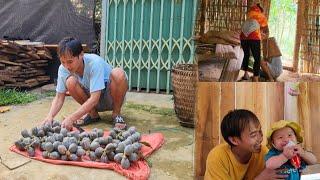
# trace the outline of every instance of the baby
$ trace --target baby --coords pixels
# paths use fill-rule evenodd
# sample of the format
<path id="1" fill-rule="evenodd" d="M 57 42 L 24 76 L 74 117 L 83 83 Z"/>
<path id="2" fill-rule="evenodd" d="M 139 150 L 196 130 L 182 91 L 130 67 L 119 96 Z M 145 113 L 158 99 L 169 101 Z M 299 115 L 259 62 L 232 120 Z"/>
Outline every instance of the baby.
<path id="1" fill-rule="evenodd" d="M 270 150 L 265 157 L 266 163 L 266 168 L 273 169 L 280 169 L 281 174 L 288 174 L 287 180 L 296 180 L 300 179 L 301 171 L 303 169 L 308 165 L 316 164 L 317 160 L 315 156 L 310 152 L 303 149 L 300 144 L 303 142 L 303 138 L 301 135 L 301 128 L 296 122 L 290 121 L 280 120 L 272 125 L 270 130 L 268 131 L 267 136 L 268 143 L 267 145 Z"/>

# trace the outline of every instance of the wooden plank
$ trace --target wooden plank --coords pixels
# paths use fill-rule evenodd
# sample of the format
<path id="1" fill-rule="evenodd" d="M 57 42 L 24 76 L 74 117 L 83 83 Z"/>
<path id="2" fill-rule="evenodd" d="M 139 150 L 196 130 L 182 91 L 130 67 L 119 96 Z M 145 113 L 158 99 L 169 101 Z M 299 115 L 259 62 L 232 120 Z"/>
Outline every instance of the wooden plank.
<path id="1" fill-rule="evenodd" d="M 301 125 L 302 129 L 310 128 L 310 112 L 309 95 L 307 83 L 299 83 L 299 91 L 300 93 L 298 97 L 298 101 L 299 119 L 299 124 Z M 307 132 L 305 132 L 304 136 L 305 140 L 304 145 L 307 149 L 312 150 L 312 140 L 311 135 Z"/>
<path id="2" fill-rule="evenodd" d="M 4 60 L 0 60 L 0 63 L 11 65 L 19 66 L 23 66 L 24 65 L 20 63 L 16 63 L 9 61 Z"/>
<path id="3" fill-rule="evenodd" d="M 13 71 L 18 71 L 22 69 L 21 66 L 8 66 L 4 69 L 6 70 Z"/>
<path id="4" fill-rule="evenodd" d="M 34 60 L 29 62 L 32 64 L 40 64 L 38 63 L 42 64 L 40 63 L 46 63 L 49 61 L 47 60 Z"/>
<path id="5" fill-rule="evenodd" d="M 12 49 L 14 51 L 19 52 L 24 50 L 20 49 L 20 47 L 16 45 L 15 44 L 8 41 L 1 44 L 5 46 L 3 47 L 9 48 L 7 49 Z"/>
<path id="6" fill-rule="evenodd" d="M 45 47 L 49 49 L 52 49 L 57 50 L 58 46 L 58 44 L 44 44 L 44 48 Z M 86 44 L 82 44 L 82 45 L 84 52 L 89 52 L 90 49 L 89 48 Z"/>
<path id="7" fill-rule="evenodd" d="M 6 41 L 2 43 L 7 44 L 11 47 L 15 47 L 22 50 L 26 51 L 30 51 L 31 49 L 22 45 L 19 44 L 14 41 L 10 42 L 12 41 Z"/>
<path id="8" fill-rule="evenodd" d="M 24 83 L 32 83 L 37 82 L 37 79 L 29 79 L 24 81 L 26 82 Z"/>
<path id="9" fill-rule="evenodd" d="M 41 59 L 39 55 L 37 55 L 35 51 L 29 51 L 25 53 L 35 59 Z"/>
<path id="10" fill-rule="evenodd" d="M 43 67 L 48 66 L 48 63 L 39 63 L 37 64 L 33 64 L 37 67 Z"/>
<path id="11" fill-rule="evenodd" d="M 39 54 L 40 58 L 45 59 L 50 59 L 51 61 L 52 57 L 49 51 L 45 50 L 38 50 L 37 53 L 38 56 Z"/>
<path id="12" fill-rule="evenodd" d="M 28 54 L 24 53 L 19 53 L 16 55 L 22 58 L 31 58 Z"/>
<path id="13" fill-rule="evenodd" d="M 263 133 L 265 134 L 269 128 L 271 123 L 284 118 L 284 83 L 280 82 L 270 83 L 261 83 L 243 82 L 239 83 L 200 82 L 198 83 L 197 102 L 197 114 L 198 122 L 196 126 L 195 136 L 196 140 L 195 147 L 195 178 L 200 179 L 204 176 L 206 159 L 209 152 L 213 147 L 220 143 L 224 142 L 223 138 L 220 131 L 220 124 L 222 119 L 230 110 L 239 109 L 247 109 L 253 111 L 259 119 L 262 126 Z M 266 144 L 266 138 L 264 138 L 263 144 Z"/>
<path id="14" fill-rule="evenodd" d="M 50 77 L 48 76 L 38 76 L 36 77 L 38 81 L 44 82 L 45 81 L 49 81 L 50 79 Z"/>
<path id="15" fill-rule="evenodd" d="M 0 53 L 0 58 L 1 60 L 5 60 L 9 61 L 10 59 L 9 60 L 8 56 L 2 55 Z"/>
<path id="16" fill-rule="evenodd" d="M 219 126 L 218 124 L 219 128 L 223 117 L 231 110 L 235 109 L 236 108 L 235 101 L 235 83 L 228 83 L 222 82 L 221 85 L 221 96 L 220 109 L 220 113 Z M 219 129 L 219 134 L 221 138 L 219 138 L 219 144 L 225 142 L 221 135 L 220 128 Z"/>
<path id="17" fill-rule="evenodd" d="M 285 115 L 284 119 L 289 120 L 294 120 L 298 121 L 299 120 L 298 103 L 298 98 L 297 96 L 293 96 L 289 94 L 290 89 L 291 89 L 298 84 L 295 82 L 289 82 L 285 83 L 285 93 L 284 98 L 285 96 Z"/>
<path id="18" fill-rule="evenodd" d="M 0 80 L 4 82 L 9 82 L 14 83 L 17 81 L 15 79 L 9 76 L 1 75 L 0 78 Z"/>
<path id="19" fill-rule="evenodd" d="M 309 125 L 305 130 L 305 137 L 306 141 L 310 141 L 313 153 L 314 153 L 318 160 L 319 163 L 320 161 L 320 142 L 318 138 L 319 134 L 320 124 L 319 118 L 320 114 L 320 87 L 320 83 L 318 82 L 308 82 L 308 89 L 310 108 L 310 120 L 306 119 L 306 120 L 309 124 Z"/>
<path id="20" fill-rule="evenodd" d="M 279 120 L 284 119 L 284 108 L 285 104 L 284 97 L 285 96 L 284 93 L 285 83 L 281 82 L 276 82 L 270 83 L 269 81 L 267 88 L 268 96 L 266 105 L 269 109 L 268 113 L 270 114 L 270 124 L 274 123 L 274 122 Z M 268 128 L 270 127 L 269 125 Z"/>
<path id="21" fill-rule="evenodd" d="M 197 117 L 196 130 L 195 137 L 196 135 L 195 158 L 195 165 L 196 167 L 195 172 L 196 176 L 204 176 L 206 158 L 210 150 L 219 143 L 219 128 L 217 125 L 219 122 L 220 115 L 218 106 L 219 108 L 220 90 L 219 83 L 210 83 L 198 82 L 197 103 Z M 206 96 L 203 95 L 206 94 Z"/>
<path id="22" fill-rule="evenodd" d="M 5 49 L 0 49 L 0 53 L 1 52 L 5 54 L 13 55 L 17 55 L 18 53 L 15 51 L 10 49 L 4 48 Z"/>
<path id="23" fill-rule="evenodd" d="M 19 59 L 15 60 L 15 62 L 20 63 L 30 62 L 32 60 L 28 58 L 26 59 Z"/>

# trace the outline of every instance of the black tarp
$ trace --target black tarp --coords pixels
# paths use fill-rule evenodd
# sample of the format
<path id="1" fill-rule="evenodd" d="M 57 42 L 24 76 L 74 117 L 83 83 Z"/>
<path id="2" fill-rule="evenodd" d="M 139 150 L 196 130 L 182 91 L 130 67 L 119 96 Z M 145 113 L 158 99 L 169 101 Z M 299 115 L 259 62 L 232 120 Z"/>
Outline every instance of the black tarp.
<path id="1" fill-rule="evenodd" d="M 70 36 L 80 39 L 83 43 L 87 44 L 89 48 L 92 48 L 96 40 L 94 25 L 94 16 L 95 0 L 0 0 L 0 39 L 4 39 L 4 37 L 12 39 L 28 39 L 32 41 L 40 41 L 49 44 L 57 44 L 63 37 Z"/>

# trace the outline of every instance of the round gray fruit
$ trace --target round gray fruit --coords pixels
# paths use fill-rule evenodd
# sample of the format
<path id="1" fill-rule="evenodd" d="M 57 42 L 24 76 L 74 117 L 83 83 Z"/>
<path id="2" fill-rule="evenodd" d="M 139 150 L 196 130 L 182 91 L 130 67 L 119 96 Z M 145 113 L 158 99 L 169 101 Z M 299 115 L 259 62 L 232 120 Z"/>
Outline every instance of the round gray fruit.
<path id="1" fill-rule="evenodd" d="M 123 157 L 121 161 L 121 164 L 122 168 L 127 169 L 130 167 L 130 163 L 127 157 Z"/>
<path id="2" fill-rule="evenodd" d="M 67 148 L 63 145 L 59 145 L 58 148 L 58 152 L 63 155 L 66 154 L 67 150 Z"/>
<path id="3" fill-rule="evenodd" d="M 44 149 L 49 152 L 52 152 L 54 149 L 53 144 L 50 142 L 46 142 L 44 146 Z"/>
<path id="4" fill-rule="evenodd" d="M 114 156 L 114 161 L 120 163 L 124 155 L 122 154 L 124 153 L 119 153 Z"/>
<path id="5" fill-rule="evenodd" d="M 138 159 L 138 155 L 136 153 L 132 153 L 128 158 L 131 162 L 136 162 Z"/>
<path id="6" fill-rule="evenodd" d="M 29 130 L 23 129 L 25 130 L 21 131 L 21 134 L 24 138 L 31 137 L 31 136 L 28 131 Z"/>
<path id="7" fill-rule="evenodd" d="M 108 157 L 106 155 L 102 155 L 100 159 L 100 161 L 104 163 L 108 163 L 109 161 Z"/>

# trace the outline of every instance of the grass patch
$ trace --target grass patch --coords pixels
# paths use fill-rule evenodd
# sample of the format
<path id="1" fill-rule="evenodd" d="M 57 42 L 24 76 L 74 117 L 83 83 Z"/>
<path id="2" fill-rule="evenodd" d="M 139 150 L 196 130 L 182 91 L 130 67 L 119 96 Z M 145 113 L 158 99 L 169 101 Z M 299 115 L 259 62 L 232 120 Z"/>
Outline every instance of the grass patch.
<path id="1" fill-rule="evenodd" d="M 43 93 L 44 95 L 44 97 L 54 97 L 56 95 L 56 91 L 47 91 Z"/>
<path id="2" fill-rule="evenodd" d="M 125 107 L 133 109 L 146 111 L 152 114 L 157 114 L 167 116 L 175 116 L 175 113 L 173 109 L 169 108 L 160 108 L 155 106 L 149 105 L 136 104 L 128 102 L 125 105 Z"/>
<path id="3" fill-rule="evenodd" d="M 13 89 L 0 89 L 0 106 L 9 105 L 24 104 L 37 100 L 38 98 L 36 94 L 34 94 L 26 92 L 20 92 Z"/>

